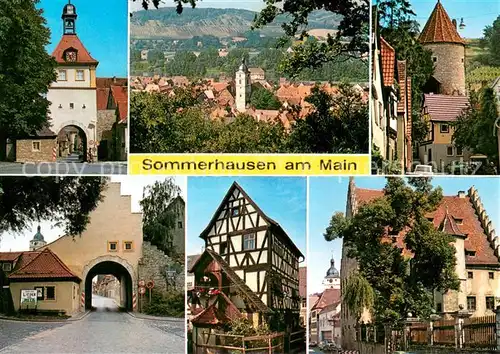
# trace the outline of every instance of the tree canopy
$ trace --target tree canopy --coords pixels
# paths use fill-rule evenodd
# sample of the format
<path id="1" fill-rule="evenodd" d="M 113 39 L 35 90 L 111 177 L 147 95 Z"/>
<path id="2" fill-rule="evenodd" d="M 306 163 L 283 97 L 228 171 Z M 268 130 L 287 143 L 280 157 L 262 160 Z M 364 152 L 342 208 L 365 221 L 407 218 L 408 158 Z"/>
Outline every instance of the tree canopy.
<path id="1" fill-rule="evenodd" d="M 152 185 L 145 187 L 143 193 L 143 198 L 140 203 L 143 214 L 143 224 L 144 240 L 149 241 L 156 246 L 166 254 L 172 256 L 178 253 L 173 247 L 173 232 L 176 226 L 177 213 L 180 212 L 171 204 L 180 194 L 180 188 L 177 186 L 172 178 L 168 178 L 163 181 L 157 181 Z"/>
<path id="2" fill-rule="evenodd" d="M 281 108 L 282 104 L 274 94 L 270 91 L 266 89 L 261 87 L 256 87 L 258 88 L 253 89 L 251 96 L 251 102 L 250 100 L 251 105 L 257 109 L 270 110 L 277 110 Z"/>
<path id="3" fill-rule="evenodd" d="M 390 322 L 395 325 L 401 324 L 409 312 L 420 318 L 429 318 L 434 306 L 433 299 L 433 291 L 458 290 L 459 281 L 455 272 L 455 249 L 452 245 L 453 237 L 440 231 L 426 218 L 426 214 L 437 209 L 442 199 L 442 191 L 440 187 L 434 188 L 430 182 L 430 178 L 409 178 L 407 183 L 403 178 L 389 177 L 384 190 L 383 197 L 361 205 L 351 218 L 346 218 L 340 213 L 334 214 L 324 235 L 327 242 L 341 237 L 348 257 L 357 260 L 360 281 L 353 282 L 352 290 L 360 287 L 355 283 L 361 283 L 367 291 L 362 304 L 370 304 L 371 289 L 362 282 L 367 281 L 373 290 L 374 295 L 372 312 L 376 323 Z M 361 302 L 352 294 L 346 297 L 353 298 L 351 302 L 359 308 Z M 402 242 L 407 252 L 398 247 Z M 398 237 L 403 239 L 397 242 Z"/>
<path id="4" fill-rule="evenodd" d="M 102 198 L 102 193 L 108 180 L 100 177 L 0 177 L 0 234 L 4 232 L 22 232 L 33 223 L 43 220 L 50 220 L 64 225 L 66 233 L 72 235 L 79 235 L 84 231 L 89 221 L 89 214 L 95 209 Z"/>
<path id="5" fill-rule="evenodd" d="M 55 80 L 55 61 L 46 51 L 45 47 L 50 41 L 50 32 L 46 25 L 46 21 L 42 16 L 42 11 L 35 8 L 39 0 L 32 1 L 16 0 L 0 0 L 0 145 L 3 145 L 2 140 L 8 137 L 29 134 L 44 127 L 48 124 L 47 117 L 50 104 L 45 95 L 51 82 Z"/>

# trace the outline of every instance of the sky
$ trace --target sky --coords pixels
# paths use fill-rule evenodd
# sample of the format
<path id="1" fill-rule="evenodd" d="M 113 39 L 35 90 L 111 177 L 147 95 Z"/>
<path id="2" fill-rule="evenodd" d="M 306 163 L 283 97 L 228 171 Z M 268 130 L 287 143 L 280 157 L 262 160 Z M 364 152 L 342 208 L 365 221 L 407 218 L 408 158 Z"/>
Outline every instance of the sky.
<path id="1" fill-rule="evenodd" d="M 204 0 L 202 1 L 198 1 L 197 8 L 232 8 L 245 9 L 255 11 L 259 11 L 263 8 L 265 4 L 264 0 L 248 0 L 244 1 L 224 0 Z M 130 0 L 130 5 L 131 11 L 135 11 L 142 10 L 141 2 L 140 0 L 134 1 Z M 163 0 L 162 8 L 166 6 L 171 7 L 175 6 L 174 0 Z"/>
<path id="2" fill-rule="evenodd" d="M 127 2 L 123 0 L 108 0 L 104 1 L 90 0 L 72 0 L 77 12 L 76 31 L 78 36 L 86 48 L 99 63 L 97 70 L 97 77 L 127 77 L 128 73 L 128 23 L 129 15 Z M 61 17 L 64 6 L 68 3 L 68 0 L 41 0 L 37 7 L 44 10 L 43 16 L 47 19 L 47 25 L 51 31 L 51 43 L 47 48 L 48 52 L 52 53 L 62 37 L 63 31 L 63 23 Z"/>
<path id="3" fill-rule="evenodd" d="M 140 212 L 140 207 L 139 203 L 143 196 L 143 188 L 148 185 L 154 184 L 155 181 L 161 181 L 168 177 L 146 176 L 111 176 L 111 182 L 121 182 L 121 195 L 131 195 L 132 212 Z M 19 251 L 25 251 L 29 250 L 29 242 L 33 237 L 37 231 L 38 223 L 33 223 L 29 229 L 19 234 L 5 233 L 0 235 L 0 252 Z M 60 227 L 54 227 L 54 223 L 49 221 L 42 221 L 40 224 L 41 228 L 41 232 L 46 242 L 49 243 L 64 235 L 64 230 Z M 181 188 L 181 196 L 186 200 L 187 181 L 187 177 L 174 177 L 174 181 Z M 22 179 L 27 177 L 18 177 Z"/>
<path id="4" fill-rule="evenodd" d="M 190 177 L 188 181 L 187 224 L 187 236 L 186 249 L 187 255 L 200 254 L 204 246 L 204 241 L 198 236 L 206 227 L 210 221 L 233 182 L 236 181 L 254 201 L 265 214 L 279 223 L 302 253 L 306 256 L 306 216 L 307 182 L 306 178 L 299 177 Z M 301 266 L 306 264 L 302 262 Z"/>
<path id="5" fill-rule="evenodd" d="M 311 177 L 309 183 L 309 242 L 308 265 L 308 290 L 310 294 L 322 291 L 321 283 L 330 265 L 330 260 L 333 254 L 336 268 L 340 271 L 340 267 L 342 244 L 341 240 L 327 242 L 323 235 L 332 215 L 337 211 L 345 213 L 346 209 L 347 193 L 349 179 L 345 177 Z M 433 179 L 432 184 L 442 186 L 444 195 L 456 195 L 458 191 L 466 191 L 474 185 L 489 216 L 496 230 L 500 229 L 500 184 L 500 178 L 457 177 L 442 177 Z M 364 188 L 382 189 L 385 185 L 386 181 L 384 177 L 362 177 L 354 179 L 357 187 Z"/>
<path id="6" fill-rule="evenodd" d="M 491 25 L 496 18 L 500 13 L 500 1 L 496 0 L 440 0 L 443 6 L 451 19 L 456 19 L 459 24 L 461 18 L 464 18 L 465 29 L 459 31 L 460 35 L 465 38 L 481 38 L 483 35 L 483 30 L 486 25 Z M 420 30 L 422 30 L 438 0 L 410 0 L 414 11 L 416 14 L 416 19 L 420 24 Z"/>

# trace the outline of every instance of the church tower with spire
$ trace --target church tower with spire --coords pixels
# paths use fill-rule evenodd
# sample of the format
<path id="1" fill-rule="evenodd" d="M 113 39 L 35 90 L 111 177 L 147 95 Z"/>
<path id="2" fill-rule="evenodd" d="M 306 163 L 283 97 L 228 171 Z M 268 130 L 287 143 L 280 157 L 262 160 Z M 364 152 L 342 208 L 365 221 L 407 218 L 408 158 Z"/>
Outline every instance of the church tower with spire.
<path id="1" fill-rule="evenodd" d="M 441 3 L 441 0 L 438 0 L 436 5 L 420 35 L 419 40 L 424 47 L 432 52 L 432 58 L 434 66 L 434 74 L 427 86 L 424 90 L 428 93 L 432 93 L 448 95 L 457 95 L 461 96 L 466 95 L 465 74 L 465 42 L 457 31 L 457 24 L 456 19 L 452 21 Z"/>
<path id="2" fill-rule="evenodd" d="M 236 104 L 236 108 L 238 112 L 245 112 L 247 103 L 249 103 L 251 94 L 251 85 L 250 72 L 247 66 L 244 57 L 242 63 L 239 68 L 236 74 L 236 80 L 235 84 L 236 90 L 235 94 L 236 94 L 235 100 Z"/>
<path id="3" fill-rule="evenodd" d="M 30 245 L 29 249 L 30 251 L 34 251 L 46 245 L 47 243 L 44 239 L 44 238 L 41 232 L 41 228 L 39 225 L 37 228 L 37 232 L 34 236 L 32 240 L 30 241 Z"/>
<path id="4" fill-rule="evenodd" d="M 327 271 L 325 278 L 324 278 L 322 283 L 324 290 L 329 289 L 340 289 L 341 285 L 340 279 L 340 275 L 339 271 L 335 268 L 335 262 L 333 256 L 332 257 L 330 263 L 330 267 Z"/>

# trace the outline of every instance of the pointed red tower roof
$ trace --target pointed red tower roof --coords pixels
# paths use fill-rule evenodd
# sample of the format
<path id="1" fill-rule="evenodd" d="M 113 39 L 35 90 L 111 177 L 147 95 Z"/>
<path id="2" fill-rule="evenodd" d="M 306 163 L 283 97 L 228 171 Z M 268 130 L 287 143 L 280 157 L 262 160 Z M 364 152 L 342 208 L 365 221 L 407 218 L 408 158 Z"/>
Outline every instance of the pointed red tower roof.
<path id="1" fill-rule="evenodd" d="M 422 44 L 429 43 L 452 43 L 465 44 L 464 40 L 460 36 L 455 26 L 439 0 L 438 1 L 433 11 L 420 35 L 419 40 Z"/>

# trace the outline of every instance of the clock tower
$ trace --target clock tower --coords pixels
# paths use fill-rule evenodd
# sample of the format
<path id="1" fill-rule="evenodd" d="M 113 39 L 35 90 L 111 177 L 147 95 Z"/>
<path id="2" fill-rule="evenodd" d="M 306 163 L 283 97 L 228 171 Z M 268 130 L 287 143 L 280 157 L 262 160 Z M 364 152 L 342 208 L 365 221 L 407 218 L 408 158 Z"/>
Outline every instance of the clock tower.
<path id="1" fill-rule="evenodd" d="M 56 71 L 57 79 L 51 84 L 46 98 L 51 102 L 50 111 L 51 128 L 58 136 L 58 157 L 63 158 L 74 156 L 84 160 L 88 158 L 91 151 L 93 160 L 97 161 L 97 149 L 95 148 L 97 139 L 97 103 L 96 70 L 99 63 L 91 55 L 78 36 L 76 30 L 76 23 L 78 18 L 76 5 L 69 0 L 62 10 L 63 35 L 52 55 L 57 63 Z M 90 18 L 87 25 L 92 26 Z"/>
<path id="2" fill-rule="evenodd" d="M 77 15 L 75 5 L 71 4 L 71 0 L 69 0 L 69 3 L 64 7 L 62 16 L 63 22 L 64 28 L 63 26 L 63 31 L 64 35 L 72 34 L 76 34 L 76 23 Z"/>

